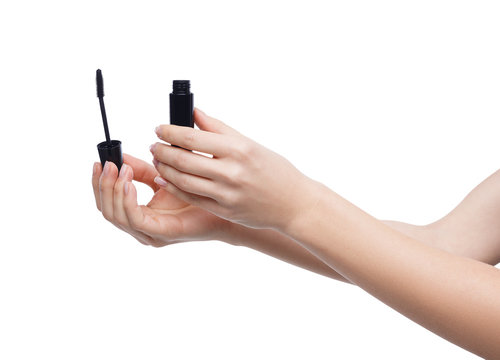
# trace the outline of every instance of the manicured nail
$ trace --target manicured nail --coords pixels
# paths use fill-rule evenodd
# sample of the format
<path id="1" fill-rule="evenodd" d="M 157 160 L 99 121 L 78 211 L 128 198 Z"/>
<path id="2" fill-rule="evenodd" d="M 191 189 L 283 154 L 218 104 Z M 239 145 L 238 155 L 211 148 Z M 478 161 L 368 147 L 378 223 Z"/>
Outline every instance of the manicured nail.
<path id="1" fill-rule="evenodd" d="M 93 175 L 96 175 L 98 167 L 98 163 L 96 161 L 93 166 Z"/>
<path id="2" fill-rule="evenodd" d="M 153 159 L 152 161 L 155 167 L 158 166 L 159 162 L 157 159 Z"/>
<path id="3" fill-rule="evenodd" d="M 156 144 L 152 144 L 151 146 L 150 144 L 149 150 L 150 148 L 150 152 L 154 153 L 153 152 Z"/>
<path id="4" fill-rule="evenodd" d="M 156 133 L 158 137 L 162 137 L 160 135 L 160 126 L 157 126 L 155 129 L 155 133 Z"/>
<path id="5" fill-rule="evenodd" d="M 164 187 L 168 184 L 167 183 L 162 177 L 156 176 L 154 180 L 154 182 L 160 186 Z"/>
<path id="6" fill-rule="evenodd" d="M 123 179 L 127 177 L 126 176 L 128 171 L 128 166 L 126 164 L 122 164 L 124 165 L 122 166 L 120 172 L 119 177 Z"/>
<path id="7" fill-rule="evenodd" d="M 106 161 L 105 164 L 103 171 L 104 175 L 107 175 L 109 173 L 110 167 L 111 166 L 109 161 Z"/>
<path id="8" fill-rule="evenodd" d="M 129 182 L 127 182 L 129 181 L 125 182 L 124 187 L 124 191 L 125 195 L 127 195 L 129 190 Z"/>

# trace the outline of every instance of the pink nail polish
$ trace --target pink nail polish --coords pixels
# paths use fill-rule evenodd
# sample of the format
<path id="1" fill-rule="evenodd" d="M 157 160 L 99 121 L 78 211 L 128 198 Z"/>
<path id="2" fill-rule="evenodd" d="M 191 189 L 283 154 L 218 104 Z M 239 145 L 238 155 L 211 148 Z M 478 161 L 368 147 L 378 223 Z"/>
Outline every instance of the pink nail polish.
<path id="1" fill-rule="evenodd" d="M 158 137 L 161 137 L 160 132 L 160 126 L 157 126 L 155 129 L 155 133 L 156 133 Z"/>
<path id="2" fill-rule="evenodd" d="M 160 162 L 156 159 L 152 159 L 154 160 L 152 161 L 155 167 L 157 167 L 159 163 Z"/>
<path id="3" fill-rule="evenodd" d="M 162 177 L 157 176 L 156 178 L 155 176 L 154 182 L 160 186 L 164 187 L 168 184 L 167 183 Z"/>
<path id="4" fill-rule="evenodd" d="M 129 190 L 129 182 L 125 182 L 124 187 L 124 191 L 125 195 L 127 195 Z"/>
<path id="5" fill-rule="evenodd" d="M 152 146 L 151 144 L 149 148 L 150 152 L 153 152 L 155 147 L 155 144 L 152 144 Z"/>

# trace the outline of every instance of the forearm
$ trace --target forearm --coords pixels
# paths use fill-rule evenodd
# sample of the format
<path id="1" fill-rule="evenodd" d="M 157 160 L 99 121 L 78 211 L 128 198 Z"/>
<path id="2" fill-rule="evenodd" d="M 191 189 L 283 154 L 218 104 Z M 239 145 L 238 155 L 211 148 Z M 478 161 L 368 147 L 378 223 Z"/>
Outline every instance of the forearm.
<path id="1" fill-rule="evenodd" d="M 229 226 L 220 237 L 223 241 L 232 245 L 243 246 L 250 248 L 291 264 L 333 279 L 351 283 L 345 278 L 301 245 L 289 237 L 281 233 L 274 230 L 260 229 L 249 228 L 235 223 L 229 223 Z M 430 245 L 434 246 L 435 242 L 435 232 L 426 226 L 419 226 L 393 221 L 383 221 L 388 225 L 397 230 L 415 239 Z"/>
<path id="2" fill-rule="evenodd" d="M 319 200 L 313 208 L 282 231 L 353 283 L 358 285 L 393 308 L 432 331 L 469 350 L 486 357 L 500 357 L 500 343 L 498 339 L 500 326 L 500 272 L 492 266 L 452 254 L 409 237 L 377 220 L 325 187 L 316 183 Z"/>
<path id="3" fill-rule="evenodd" d="M 290 238 L 274 230 L 260 229 L 249 228 L 238 224 L 230 223 L 229 227 L 220 238 L 223 241 L 232 245 L 243 246 L 250 248 L 291 264 L 333 279 L 348 282 L 347 280 L 302 246 Z"/>
<path id="4" fill-rule="evenodd" d="M 232 245 L 247 247 L 291 264 L 333 279 L 349 283 L 351 282 L 345 278 L 301 245 L 288 236 L 274 230 L 249 228 L 235 223 L 229 223 L 229 226 L 220 237 L 221 240 Z M 426 226 L 418 226 L 395 221 L 383 221 L 384 223 L 406 235 L 432 246 L 436 245 L 435 236 L 435 232 Z"/>

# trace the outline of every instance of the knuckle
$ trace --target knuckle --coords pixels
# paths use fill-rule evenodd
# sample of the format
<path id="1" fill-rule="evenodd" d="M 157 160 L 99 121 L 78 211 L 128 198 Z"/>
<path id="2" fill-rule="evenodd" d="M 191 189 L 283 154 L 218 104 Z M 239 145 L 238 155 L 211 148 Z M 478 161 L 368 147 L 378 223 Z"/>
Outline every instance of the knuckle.
<path id="1" fill-rule="evenodd" d="M 237 165 L 235 165 L 228 169 L 225 173 L 225 178 L 229 183 L 236 184 L 240 184 L 242 180 L 243 182 L 244 176 L 244 172 L 241 166 Z"/>
<path id="2" fill-rule="evenodd" d="M 195 132 L 190 130 L 191 129 L 185 129 L 187 130 L 184 135 L 183 138 L 184 144 L 188 146 L 192 145 L 194 143 L 195 139 Z"/>
<path id="3" fill-rule="evenodd" d="M 247 141 L 240 141 L 236 142 L 236 149 L 235 153 L 241 158 L 246 158 L 253 153 L 253 145 L 251 142 Z"/>
<path id="4" fill-rule="evenodd" d="M 237 166 L 233 171 L 233 180 L 239 184 L 245 179 L 245 175 L 244 174 L 245 172 L 242 166 Z"/>
<path id="5" fill-rule="evenodd" d="M 184 153 L 182 152 L 184 151 L 177 151 L 176 150 L 175 155 L 172 156 L 172 164 L 177 168 L 179 168 L 184 163 L 185 163 L 186 158 Z M 181 150 L 180 148 L 179 150 Z"/>
<path id="6" fill-rule="evenodd" d="M 223 196 L 222 202 L 227 206 L 232 207 L 238 204 L 239 198 L 238 193 L 233 191 L 234 192 L 226 192 Z"/>
<path id="7" fill-rule="evenodd" d="M 185 190 L 189 189 L 190 185 L 191 187 L 191 182 L 188 176 L 180 176 L 179 175 L 178 180 L 179 187 Z"/>

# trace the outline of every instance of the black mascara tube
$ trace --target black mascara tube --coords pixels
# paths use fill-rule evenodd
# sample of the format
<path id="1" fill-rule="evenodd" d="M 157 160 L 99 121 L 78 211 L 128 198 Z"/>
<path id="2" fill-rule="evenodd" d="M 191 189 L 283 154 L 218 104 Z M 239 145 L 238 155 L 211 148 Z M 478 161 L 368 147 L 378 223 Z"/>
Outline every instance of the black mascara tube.
<path id="1" fill-rule="evenodd" d="M 190 91 L 190 80 L 173 80 L 173 90 L 170 94 L 170 124 L 174 125 L 190 127 L 194 127 L 193 114 L 194 108 L 193 95 Z"/>

